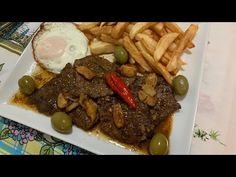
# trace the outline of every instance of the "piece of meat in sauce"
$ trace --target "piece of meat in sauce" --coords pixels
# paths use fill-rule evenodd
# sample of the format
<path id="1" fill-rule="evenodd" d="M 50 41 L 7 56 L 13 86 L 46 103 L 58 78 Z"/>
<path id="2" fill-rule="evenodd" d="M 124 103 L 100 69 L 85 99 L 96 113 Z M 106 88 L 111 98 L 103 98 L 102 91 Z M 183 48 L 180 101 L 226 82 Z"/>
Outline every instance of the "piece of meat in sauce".
<path id="1" fill-rule="evenodd" d="M 63 109 L 60 109 L 57 104 L 58 95 L 61 93 L 65 93 L 72 99 L 78 99 L 81 93 L 87 95 L 91 98 L 94 99 L 105 96 L 113 94 L 113 91 L 107 86 L 106 82 L 103 78 L 105 73 L 112 70 L 116 69 L 116 65 L 113 64 L 107 60 L 103 58 L 94 56 L 89 56 L 82 59 L 76 60 L 73 67 L 71 64 L 67 64 L 60 74 L 57 75 L 38 90 L 34 94 L 30 96 L 28 100 L 30 104 L 36 105 L 38 111 L 47 115 L 51 115 L 58 111 L 63 111 Z M 92 127 L 96 121 L 92 123 L 87 116 L 85 111 L 79 107 L 69 113 L 73 120 L 74 124 L 86 130 Z M 75 66 L 85 66 L 92 70 L 97 75 L 92 80 L 88 80 L 81 75 L 77 73 Z"/>
<path id="2" fill-rule="evenodd" d="M 161 76 L 158 76 L 158 80 L 156 88 L 157 94 L 156 96 L 158 100 L 156 105 L 153 107 L 148 106 L 148 105 L 141 102 L 138 97 L 138 92 L 141 88 L 144 82 L 145 76 L 137 76 L 135 82 L 130 85 L 130 88 L 133 95 L 138 104 L 138 106 L 136 110 L 129 109 L 129 108 L 119 97 L 115 96 L 108 96 L 104 98 L 100 98 L 98 101 L 98 107 L 100 122 L 99 126 L 102 131 L 109 136 L 122 142 L 132 144 L 141 142 L 151 137 L 153 133 L 156 126 L 163 120 L 172 114 L 177 110 L 180 109 L 180 105 L 177 102 L 174 96 L 173 92 L 171 88 Z M 120 104 L 124 115 L 124 126 L 120 128 L 116 127 L 113 117 L 113 105 Z"/>

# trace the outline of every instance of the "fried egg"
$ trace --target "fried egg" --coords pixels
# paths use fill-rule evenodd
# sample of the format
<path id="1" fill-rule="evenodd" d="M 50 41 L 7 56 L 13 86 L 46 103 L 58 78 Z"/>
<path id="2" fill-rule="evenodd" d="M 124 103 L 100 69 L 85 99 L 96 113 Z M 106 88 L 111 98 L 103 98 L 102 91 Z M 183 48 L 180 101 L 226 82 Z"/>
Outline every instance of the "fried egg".
<path id="1" fill-rule="evenodd" d="M 34 37 L 32 44 L 33 52 L 35 60 L 44 68 L 49 71 L 57 74 L 60 73 L 67 63 L 73 64 L 76 59 L 82 58 L 90 54 L 88 44 L 88 40 L 84 34 L 78 29 L 76 27 L 73 23 L 43 23 L 40 28 L 40 29 Z"/>

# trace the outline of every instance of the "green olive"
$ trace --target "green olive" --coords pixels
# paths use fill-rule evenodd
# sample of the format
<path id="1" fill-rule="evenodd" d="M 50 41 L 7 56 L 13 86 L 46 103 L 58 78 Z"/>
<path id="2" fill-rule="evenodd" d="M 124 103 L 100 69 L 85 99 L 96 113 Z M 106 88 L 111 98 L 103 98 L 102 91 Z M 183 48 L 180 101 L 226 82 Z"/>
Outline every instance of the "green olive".
<path id="1" fill-rule="evenodd" d="M 128 59 L 128 54 L 126 50 L 121 46 L 116 46 L 114 50 L 114 55 L 116 59 L 117 62 L 121 64 L 123 64 L 127 63 Z"/>
<path id="2" fill-rule="evenodd" d="M 26 75 L 24 76 L 18 80 L 18 85 L 20 89 L 20 91 L 27 95 L 29 95 L 33 93 L 36 88 L 36 86 L 35 82 L 31 76 Z"/>
<path id="3" fill-rule="evenodd" d="M 61 112 L 57 112 L 53 114 L 51 118 L 51 123 L 53 128 L 57 131 L 63 133 L 70 133 L 72 130 L 72 121 L 71 117 L 66 114 L 67 113 Z"/>
<path id="4" fill-rule="evenodd" d="M 165 135 L 161 134 L 162 133 L 158 133 L 153 136 L 149 145 L 149 151 L 151 155 L 166 155 L 168 152 L 168 140 Z"/>
<path id="5" fill-rule="evenodd" d="M 182 75 L 180 75 L 176 76 L 173 80 L 173 86 L 176 94 L 180 95 L 181 96 L 187 95 L 185 94 L 187 93 L 189 88 L 189 84 L 187 79 L 186 77 Z"/>

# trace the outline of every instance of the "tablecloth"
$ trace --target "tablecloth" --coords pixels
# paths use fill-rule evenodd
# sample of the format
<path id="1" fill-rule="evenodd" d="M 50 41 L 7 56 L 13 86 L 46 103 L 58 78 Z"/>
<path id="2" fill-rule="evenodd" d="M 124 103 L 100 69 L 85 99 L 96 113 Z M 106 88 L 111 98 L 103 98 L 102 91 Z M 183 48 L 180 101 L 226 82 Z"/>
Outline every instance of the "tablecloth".
<path id="1" fill-rule="evenodd" d="M 236 142 L 234 136 L 236 133 L 236 121 L 235 117 L 236 109 L 236 78 L 235 80 L 236 72 L 235 68 L 236 64 L 236 55 L 235 51 L 236 47 L 236 23 L 211 23 L 210 28 L 206 58 L 204 60 L 204 70 L 202 79 L 195 125 L 191 149 L 191 154 L 236 154 Z M 42 133 L 36 131 L 32 129 L 3 118 L 0 118 L 0 154 L 90 154 L 89 152 Z M 0 64 L 5 63 L 0 75 L 0 87 L 3 85 L 5 80 L 17 61 L 19 56 L 4 49 L 0 48 Z"/>

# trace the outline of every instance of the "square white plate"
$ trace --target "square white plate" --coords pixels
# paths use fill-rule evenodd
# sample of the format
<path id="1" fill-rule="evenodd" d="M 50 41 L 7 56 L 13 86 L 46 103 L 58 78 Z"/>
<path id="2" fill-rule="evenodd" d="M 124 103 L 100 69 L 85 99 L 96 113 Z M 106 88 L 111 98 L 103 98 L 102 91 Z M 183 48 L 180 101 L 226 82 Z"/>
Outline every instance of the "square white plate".
<path id="1" fill-rule="evenodd" d="M 9 77 L 0 91 L 0 115 L 50 135 L 80 147 L 97 154 L 136 154 L 136 153 L 121 147 L 98 137 L 90 134 L 74 126 L 71 134 L 67 135 L 58 133 L 52 129 L 49 117 L 47 117 L 41 114 L 15 106 L 8 104 L 9 99 L 11 98 L 18 89 L 18 79 L 25 74 L 30 74 L 33 70 L 36 64 L 33 58 L 31 43 L 27 47 Z M 188 154 L 190 149 L 191 142 L 194 125 L 196 109 L 197 109 L 198 97 L 199 90 L 203 67 L 203 62 L 208 36 L 208 23 L 199 23 L 199 30 L 194 40 L 196 47 L 191 50 L 192 54 L 185 54 L 181 57 L 185 59 L 187 64 L 181 74 L 184 74 L 188 79 L 190 87 L 189 91 L 185 98 L 179 101 L 182 107 L 182 108 L 179 112 L 175 113 L 174 118 L 172 132 L 170 138 L 170 154 Z M 190 23 L 178 23 L 184 30 L 188 27 Z"/>

